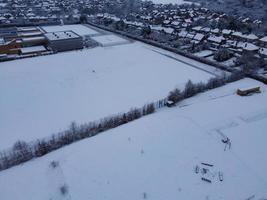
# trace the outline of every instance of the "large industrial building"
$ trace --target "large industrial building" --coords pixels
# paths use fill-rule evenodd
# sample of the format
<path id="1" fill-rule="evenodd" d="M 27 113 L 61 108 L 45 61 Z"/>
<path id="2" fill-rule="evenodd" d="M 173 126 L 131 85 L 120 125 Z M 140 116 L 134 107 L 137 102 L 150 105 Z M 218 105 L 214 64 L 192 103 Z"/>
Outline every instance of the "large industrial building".
<path id="1" fill-rule="evenodd" d="M 32 26 L 30 27 L 20 27 L 0 28 L 0 62 L 4 58 L 11 58 L 21 57 L 25 55 L 43 55 L 47 53 L 68 51 L 72 50 L 83 49 L 83 37 L 71 30 L 61 31 L 55 31 L 47 32 L 40 27 Z"/>
<path id="2" fill-rule="evenodd" d="M 60 31 L 58 32 L 54 32 L 46 33 L 45 36 L 47 38 L 48 42 L 48 46 L 51 47 L 54 52 L 59 52 L 73 50 L 82 49 L 83 47 L 83 38 L 79 35 L 75 33 L 72 31 Z"/>
<path id="3" fill-rule="evenodd" d="M 28 47 L 34 47 L 41 49 L 43 50 L 38 52 L 43 52 L 47 43 L 47 39 L 43 36 L 43 32 L 37 27 L 10 27 L 8 28 L 1 28 L 0 31 L 0 50 L 1 58 L 9 56 L 23 55 L 26 51 L 28 55 L 29 54 L 33 52 L 36 52 L 35 48 L 34 51 L 29 51 Z M 31 48 L 29 49 L 32 50 Z"/>
<path id="4" fill-rule="evenodd" d="M 5 38 L 5 40 L 11 40 L 16 38 L 17 36 L 17 28 L 15 27 L 10 27 L 6 28 L 0 28 L 0 38 Z"/>
<path id="5" fill-rule="evenodd" d="M 0 54 L 18 54 L 19 52 L 20 47 L 21 49 L 21 43 L 16 41 L 15 39 L 7 42 L 3 42 L 5 41 L 3 39 L 0 38 L 0 40 L 2 40 L 4 41 L 1 43 L 0 44 Z"/>

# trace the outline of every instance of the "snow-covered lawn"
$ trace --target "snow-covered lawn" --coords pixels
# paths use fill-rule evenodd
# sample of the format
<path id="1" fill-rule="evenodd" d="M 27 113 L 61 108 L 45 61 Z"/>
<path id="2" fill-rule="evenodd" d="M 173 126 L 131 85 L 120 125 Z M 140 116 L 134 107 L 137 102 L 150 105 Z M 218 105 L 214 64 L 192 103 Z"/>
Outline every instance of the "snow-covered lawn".
<path id="1" fill-rule="evenodd" d="M 129 41 L 116 35 L 112 34 L 108 35 L 104 35 L 92 37 L 91 38 L 100 44 L 100 45 L 105 47 L 110 46 L 123 44 L 127 44 L 131 41 Z"/>
<path id="2" fill-rule="evenodd" d="M 96 31 L 95 30 L 83 25 L 54 25 L 52 26 L 42 26 L 41 28 L 45 30 L 46 32 L 50 32 L 65 31 L 70 31 L 70 30 L 76 33 L 81 36 L 88 36 L 97 35 L 100 33 Z"/>
<path id="3" fill-rule="evenodd" d="M 93 49 L 63 53 L 47 56 L 25 59 L 2 63 L 0 65 L 0 91 L 1 95 L 0 102 L 0 143 L 1 149 L 9 147 L 17 140 L 24 140 L 29 141 L 47 136 L 66 128 L 74 120 L 79 123 L 86 122 L 99 119 L 108 115 L 126 111 L 133 107 L 139 107 L 146 103 L 158 100 L 163 98 L 176 86 L 183 87 L 186 81 L 190 79 L 194 82 L 204 81 L 213 76 L 208 73 L 153 51 L 156 48 L 137 42 L 129 44 L 110 47 L 98 47 Z M 200 67 L 206 65 L 196 64 Z"/>
<path id="4" fill-rule="evenodd" d="M 266 105 L 267 97 L 266 86 L 251 79 L 245 79 L 220 88 L 201 94 L 182 103 L 177 107 L 169 109 L 164 109 L 159 112 L 91 138 L 76 143 L 28 163 L 0 172 L 0 188 L 1 200 L 19 199 L 24 200 L 70 199 L 74 200 L 93 199 L 106 199 L 110 200 L 125 199 L 129 200 L 144 199 L 162 200 L 166 199 L 170 200 L 183 199 L 190 200 L 201 199 L 205 200 L 238 199 L 243 200 L 253 196 L 258 200 L 267 198 L 267 166 L 266 147 L 267 109 Z M 257 85 L 261 86 L 263 93 L 241 98 L 235 94 L 236 89 L 250 86 Z M 224 145 L 221 141 L 221 133 L 227 135 L 232 143 L 231 149 L 224 151 Z M 59 187 L 67 185 L 68 192 L 65 196 L 61 195 Z M 201 169 L 197 175 L 194 171 L 196 166 L 210 170 L 203 174 Z M 50 165 L 51 161 L 59 162 L 59 166 L 53 169 Z M 213 183 L 204 182 L 201 177 L 209 178 Z M 223 181 L 219 181 L 218 172 L 223 173 Z M 213 167 L 203 166 L 202 162 L 212 164 Z"/>

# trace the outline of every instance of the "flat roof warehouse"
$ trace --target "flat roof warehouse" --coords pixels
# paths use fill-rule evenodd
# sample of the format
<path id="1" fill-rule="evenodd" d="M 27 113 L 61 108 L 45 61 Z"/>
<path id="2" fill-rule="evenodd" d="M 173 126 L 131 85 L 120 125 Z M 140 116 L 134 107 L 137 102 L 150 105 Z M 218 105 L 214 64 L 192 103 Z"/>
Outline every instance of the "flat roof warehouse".
<path id="1" fill-rule="evenodd" d="M 59 31 L 57 32 L 52 32 L 46 33 L 43 35 L 47 38 L 48 42 L 48 46 L 55 52 L 59 52 L 71 50 L 75 50 L 82 49 L 83 47 L 83 40 L 82 36 L 79 35 L 72 31 Z"/>

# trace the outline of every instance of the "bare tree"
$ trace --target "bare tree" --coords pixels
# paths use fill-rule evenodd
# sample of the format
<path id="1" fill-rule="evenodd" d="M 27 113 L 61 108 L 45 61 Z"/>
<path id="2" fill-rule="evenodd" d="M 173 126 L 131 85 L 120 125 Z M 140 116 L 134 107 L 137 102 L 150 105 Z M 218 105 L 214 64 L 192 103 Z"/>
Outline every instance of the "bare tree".
<path id="1" fill-rule="evenodd" d="M 167 98 L 168 100 L 173 102 L 176 103 L 182 100 L 183 98 L 183 96 L 181 92 L 177 87 L 176 89 L 175 89 L 169 93 L 168 97 Z"/>

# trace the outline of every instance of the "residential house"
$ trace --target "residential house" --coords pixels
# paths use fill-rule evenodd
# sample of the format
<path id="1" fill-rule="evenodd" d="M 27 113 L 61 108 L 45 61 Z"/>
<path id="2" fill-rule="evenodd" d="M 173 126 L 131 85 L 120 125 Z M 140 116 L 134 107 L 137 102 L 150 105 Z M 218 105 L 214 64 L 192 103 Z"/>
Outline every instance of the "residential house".
<path id="1" fill-rule="evenodd" d="M 259 51 L 260 56 L 263 56 L 261 57 L 267 58 L 267 48 L 260 48 Z"/>
<path id="2" fill-rule="evenodd" d="M 220 36 L 210 35 L 207 39 L 210 43 L 212 47 L 218 49 L 223 43 L 224 45 L 225 39 L 223 36 Z"/>
<path id="3" fill-rule="evenodd" d="M 245 42 L 239 42 L 237 46 L 238 47 L 242 49 L 244 53 L 245 52 L 257 53 L 259 49 L 259 47 L 251 43 Z"/>
<path id="4" fill-rule="evenodd" d="M 258 40 L 260 46 L 265 47 L 267 47 L 267 36 L 264 37 L 260 39 L 259 38 L 259 42 Z"/>

